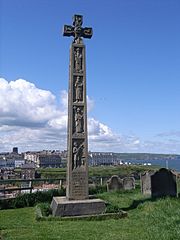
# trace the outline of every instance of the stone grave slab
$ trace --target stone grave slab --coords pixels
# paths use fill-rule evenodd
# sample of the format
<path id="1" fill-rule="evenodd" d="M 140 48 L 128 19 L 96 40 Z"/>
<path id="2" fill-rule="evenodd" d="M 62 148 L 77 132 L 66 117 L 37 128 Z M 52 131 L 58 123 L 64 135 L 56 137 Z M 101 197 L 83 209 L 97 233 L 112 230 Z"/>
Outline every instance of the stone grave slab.
<path id="1" fill-rule="evenodd" d="M 172 171 L 165 168 L 161 168 L 160 170 L 155 173 L 151 176 L 151 187 L 152 197 L 164 197 L 166 196 L 177 197 L 177 176 Z"/>
<path id="2" fill-rule="evenodd" d="M 149 172 L 142 173 L 140 177 L 141 187 L 141 191 L 143 195 L 151 195 L 151 177 L 154 173 L 154 171 L 147 171 Z"/>
<path id="3" fill-rule="evenodd" d="M 135 189 L 135 178 L 133 177 L 127 177 L 123 178 L 122 182 L 123 180 L 123 189 L 126 190 L 131 190 Z"/>
<path id="4" fill-rule="evenodd" d="M 117 191 L 123 189 L 123 185 L 122 181 L 117 175 L 113 175 L 107 182 L 107 189 L 108 193 L 110 191 Z"/>

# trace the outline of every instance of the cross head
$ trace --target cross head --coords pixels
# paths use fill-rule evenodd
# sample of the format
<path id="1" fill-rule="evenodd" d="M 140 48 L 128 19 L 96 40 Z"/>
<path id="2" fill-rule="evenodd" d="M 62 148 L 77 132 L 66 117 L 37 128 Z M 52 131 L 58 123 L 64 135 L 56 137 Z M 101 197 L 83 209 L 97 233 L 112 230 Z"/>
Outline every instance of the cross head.
<path id="1" fill-rule="evenodd" d="M 87 27 L 83 28 L 82 26 L 83 22 L 83 16 L 79 15 L 74 15 L 73 20 L 73 26 L 69 25 L 64 25 L 63 34 L 63 36 L 73 36 L 74 38 L 74 43 L 78 43 L 76 44 L 82 43 L 82 37 L 87 38 L 91 38 L 93 33 L 93 32 L 92 28 Z"/>

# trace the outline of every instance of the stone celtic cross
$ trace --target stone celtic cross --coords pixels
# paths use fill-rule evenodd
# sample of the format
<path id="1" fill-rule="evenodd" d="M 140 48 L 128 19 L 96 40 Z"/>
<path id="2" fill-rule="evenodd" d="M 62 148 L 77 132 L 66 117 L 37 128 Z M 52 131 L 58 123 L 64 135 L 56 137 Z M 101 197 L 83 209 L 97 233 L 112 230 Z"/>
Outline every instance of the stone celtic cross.
<path id="1" fill-rule="evenodd" d="M 73 20 L 73 26 L 67 25 L 64 26 L 63 36 L 73 36 L 74 39 L 71 45 L 70 52 L 69 84 L 68 99 L 68 137 L 67 146 L 68 150 L 67 171 L 67 185 L 66 198 L 69 200 L 82 200 L 88 198 L 88 152 L 87 129 L 87 114 L 86 91 L 86 75 L 85 52 L 85 46 L 83 42 L 82 38 L 92 38 L 92 28 L 82 28 L 83 18 L 81 15 L 74 15 Z"/>
<path id="2" fill-rule="evenodd" d="M 92 28 L 82 28 L 83 21 L 83 17 L 80 15 L 74 15 L 73 20 L 73 26 L 69 25 L 64 25 L 63 36 L 74 36 L 74 43 L 82 43 L 82 37 L 87 38 L 91 38 L 92 36 Z"/>
<path id="3" fill-rule="evenodd" d="M 100 199 L 88 199 L 88 152 L 87 129 L 87 114 L 86 91 L 86 75 L 85 52 L 85 47 L 82 38 L 92 38 L 92 28 L 82 28 L 82 16 L 78 15 L 74 15 L 73 22 L 73 26 L 69 26 L 65 25 L 63 35 L 66 36 L 73 36 L 74 38 L 70 48 L 69 82 L 68 99 L 68 138 L 67 145 L 68 149 L 67 166 L 67 174 L 66 197 L 54 197 L 51 203 L 51 207 L 53 216 L 76 216 L 102 214 L 105 210 L 105 202 Z"/>

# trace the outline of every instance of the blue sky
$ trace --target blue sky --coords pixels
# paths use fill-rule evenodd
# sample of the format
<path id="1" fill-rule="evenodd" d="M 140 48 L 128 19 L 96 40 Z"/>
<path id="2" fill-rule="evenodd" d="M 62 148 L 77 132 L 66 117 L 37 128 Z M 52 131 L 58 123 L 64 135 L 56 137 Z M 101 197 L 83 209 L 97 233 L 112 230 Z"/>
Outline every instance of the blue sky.
<path id="1" fill-rule="evenodd" d="M 0 124 L 1 130 L 0 135 L 1 151 L 9 150 L 8 148 L 14 145 L 19 145 L 22 151 L 39 148 L 60 148 L 65 148 L 65 129 L 63 129 L 62 141 L 57 140 L 62 136 L 54 136 L 50 146 L 48 140 L 46 144 L 38 140 L 40 135 L 36 135 L 39 143 L 38 147 L 35 138 L 28 136 L 35 130 L 47 131 L 47 123 L 56 119 L 57 129 L 63 128 L 59 123 L 66 114 L 61 113 L 67 108 L 63 104 L 67 97 L 65 98 L 68 82 L 69 49 L 72 39 L 62 36 L 62 28 L 64 24 L 72 24 L 72 17 L 75 13 L 84 15 L 84 27 L 93 27 L 93 36 L 91 40 L 85 39 L 87 61 L 87 90 L 89 98 L 89 118 L 91 122 L 89 142 L 90 150 L 103 150 L 121 152 L 151 152 L 180 153 L 180 93 L 180 0 L 114 0 L 108 1 L 86 0 L 0 0 L 0 76 L 6 83 L 5 89 L 11 89 L 12 93 L 3 91 L 5 95 L 1 94 L 0 111 Z M 49 110 L 49 100 L 52 108 L 56 110 L 56 117 L 52 116 L 38 120 L 29 115 L 29 120 L 25 122 L 26 117 L 23 112 L 19 113 L 18 106 L 21 96 L 24 100 L 29 94 L 28 87 L 36 100 L 37 89 L 49 91 L 51 95 L 44 99 Z M 15 91 L 9 82 L 14 82 L 14 86 L 23 86 L 28 92 L 25 97 Z M 14 101 L 5 105 L 3 97 L 8 94 L 12 94 Z M 34 105 L 29 100 L 23 105 L 26 111 L 31 111 Z M 26 139 L 20 142 L 21 137 L 18 129 L 27 132 Z M 52 136 L 48 129 L 48 134 L 44 132 L 42 139 Z M 12 103 L 14 103 L 17 115 L 13 111 Z M 24 79 L 25 82 L 17 82 L 18 79 Z M 34 83 L 35 88 L 31 88 L 30 83 Z M 34 109 L 34 114 L 38 114 Z"/>

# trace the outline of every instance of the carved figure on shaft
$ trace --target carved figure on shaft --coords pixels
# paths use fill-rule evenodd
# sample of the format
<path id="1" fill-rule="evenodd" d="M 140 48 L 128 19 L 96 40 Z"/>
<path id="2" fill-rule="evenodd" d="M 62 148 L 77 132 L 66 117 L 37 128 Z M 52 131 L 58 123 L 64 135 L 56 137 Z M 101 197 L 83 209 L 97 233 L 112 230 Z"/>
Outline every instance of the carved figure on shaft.
<path id="1" fill-rule="evenodd" d="M 80 78 L 80 76 L 77 76 L 77 78 L 75 84 L 75 101 L 77 102 L 82 101 L 83 97 L 83 84 Z"/>
<path id="2" fill-rule="evenodd" d="M 81 73 L 82 71 L 82 56 L 80 48 L 76 48 L 74 52 L 75 67 L 75 71 Z"/>
<path id="3" fill-rule="evenodd" d="M 81 35 L 82 29 L 82 25 L 83 21 L 82 16 L 78 15 L 76 15 L 75 14 L 73 23 L 74 27 L 74 33 L 75 35 L 74 42 L 78 44 L 81 43 L 82 43 Z"/>
<path id="4" fill-rule="evenodd" d="M 78 142 L 76 141 L 74 142 L 73 153 L 73 168 L 76 168 L 81 166 L 82 164 L 83 151 L 84 147 L 83 143 L 78 146 Z"/>
<path id="5" fill-rule="evenodd" d="M 77 108 L 76 110 L 75 108 L 75 131 L 76 133 L 80 133 L 84 132 L 84 123 L 83 112 L 79 109 L 81 108 Z"/>

